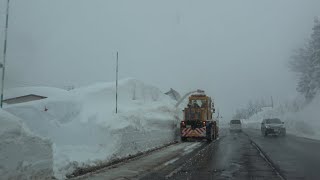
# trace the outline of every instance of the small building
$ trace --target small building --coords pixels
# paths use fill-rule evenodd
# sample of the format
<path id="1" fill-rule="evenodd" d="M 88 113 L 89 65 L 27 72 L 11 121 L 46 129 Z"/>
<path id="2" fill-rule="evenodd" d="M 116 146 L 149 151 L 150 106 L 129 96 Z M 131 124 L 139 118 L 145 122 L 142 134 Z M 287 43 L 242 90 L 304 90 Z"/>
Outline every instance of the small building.
<path id="1" fill-rule="evenodd" d="M 12 104 L 16 104 L 28 102 L 33 101 L 39 100 L 47 98 L 48 97 L 33 94 L 29 94 L 29 95 L 20 96 L 16 97 L 3 100 L 3 103 L 10 104 L 8 105 Z"/>
<path id="2" fill-rule="evenodd" d="M 28 102 L 35 101 L 43 99 L 55 97 L 63 95 L 65 95 L 69 92 L 65 90 L 53 87 L 17 87 L 15 88 L 5 89 L 4 94 L 4 98 L 3 103 L 6 105 L 10 105 L 23 103 Z"/>

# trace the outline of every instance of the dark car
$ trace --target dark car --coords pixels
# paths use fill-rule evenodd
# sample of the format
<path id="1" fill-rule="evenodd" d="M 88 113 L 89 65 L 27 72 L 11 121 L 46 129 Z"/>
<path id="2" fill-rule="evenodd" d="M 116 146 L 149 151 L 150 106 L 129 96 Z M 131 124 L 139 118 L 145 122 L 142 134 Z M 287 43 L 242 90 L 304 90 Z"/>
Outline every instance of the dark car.
<path id="1" fill-rule="evenodd" d="M 280 135 L 285 136 L 286 134 L 286 129 L 283 122 L 279 119 L 278 118 L 275 118 L 271 119 L 264 119 L 261 124 L 261 131 L 262 135 L 267 136 L 269 134 Z"/>

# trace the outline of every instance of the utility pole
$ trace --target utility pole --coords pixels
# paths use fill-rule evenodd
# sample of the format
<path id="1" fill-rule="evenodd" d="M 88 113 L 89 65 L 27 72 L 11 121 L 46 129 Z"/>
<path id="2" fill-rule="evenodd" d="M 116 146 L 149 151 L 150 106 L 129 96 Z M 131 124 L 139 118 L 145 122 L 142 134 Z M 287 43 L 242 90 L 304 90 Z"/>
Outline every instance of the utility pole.
<path id="1" fill-rule="evenodd" d="M 5 72 L 6 55 L 7 47 L 7 38 L 8 24 L 9 10 L 9 6 L 10 0 L 7 0 L 6 12 L 6 16 L 5 27 L 4 34 L 5 38 L 4 41 L 3 58 L 3 63 L 0 63 L 0 68 L 2 68 L 1 90 L 0 107 L 1 108 L 3 107 L 4 89 Z"/>
<path id="2" fill-rule="evenodd" d="M 116 60 L 116 115 L 118 111 L 118 53 L 117 51 Z"/>
<path id="3" fill-rule="evenodd" d="M 220 117 L 220 112 L 218 107 L 217 112 L 218 110 L 217 115 L 217 119 L 221 118 Z"/>

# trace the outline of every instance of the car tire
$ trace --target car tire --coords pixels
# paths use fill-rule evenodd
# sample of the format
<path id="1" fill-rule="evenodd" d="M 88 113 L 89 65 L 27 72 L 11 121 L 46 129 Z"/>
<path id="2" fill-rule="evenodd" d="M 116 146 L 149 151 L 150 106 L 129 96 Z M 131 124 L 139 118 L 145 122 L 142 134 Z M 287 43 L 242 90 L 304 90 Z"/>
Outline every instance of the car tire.
<path id="1" fill-rule="evenodd" d="M 286 136 L 286 130 L 285 128 L 282 132 L 282 136 Z"/>

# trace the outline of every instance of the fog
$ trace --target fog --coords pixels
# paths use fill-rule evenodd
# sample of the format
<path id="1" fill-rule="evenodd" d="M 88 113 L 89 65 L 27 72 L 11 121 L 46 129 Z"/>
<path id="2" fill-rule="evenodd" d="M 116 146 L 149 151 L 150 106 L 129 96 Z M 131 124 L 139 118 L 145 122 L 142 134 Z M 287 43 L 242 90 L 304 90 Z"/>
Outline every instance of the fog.
<path id="1" fill-rule="evenodd" d="M 230 118 L 235 110 L 244 105 L 250 100 L 261 98 L 269 99 L 272 95 L 277 102 L 296 95 L 295 88 L 296 83 L 294 74 L 289 71 L 287 65 L 293 50 L 302 46 L 312 30 L 314 16 L 319 15 L 320 0 L 314 0 L 305 1 L 299 0 L 267 0 L 263 1 L 249 0 L 206 1 L 168 0 L 155 1 L 149 0 L 67 0 L 11 0 L 8 36 L 8 45 L 6 83 L 6 87 L 33 86 L 53 86 L 62 88 L 72 85 L 78 87 L 101 81 L 115 81 L 115 54 L 119 50 L 119 78 L 133 77 L 154 85 L 165 91 L 172 87 L 182 93 L 198 88 L 203 89 L 216 100 L 216 105 L 220 110 L 225 119 Z M 3 40 L 4 0 L 1 0 L 1 37 Z M 1 43 L 1 54 L 3 47 Z"/>

